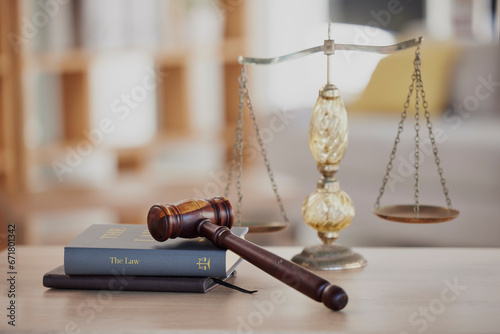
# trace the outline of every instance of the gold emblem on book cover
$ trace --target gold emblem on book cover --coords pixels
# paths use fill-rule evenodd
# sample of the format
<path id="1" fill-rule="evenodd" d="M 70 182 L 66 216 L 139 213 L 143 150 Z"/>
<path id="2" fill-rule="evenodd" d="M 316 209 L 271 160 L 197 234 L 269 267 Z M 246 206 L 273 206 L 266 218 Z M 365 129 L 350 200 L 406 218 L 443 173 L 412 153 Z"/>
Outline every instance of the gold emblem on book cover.
<path id="1" fill-rule="evenodd" d="M 201 270 L 205 270 L 210 269 L 210 258 L 204 257 L 201 258 L 200 257 L 198 263 L 197 261 L 198 269 Z"/>

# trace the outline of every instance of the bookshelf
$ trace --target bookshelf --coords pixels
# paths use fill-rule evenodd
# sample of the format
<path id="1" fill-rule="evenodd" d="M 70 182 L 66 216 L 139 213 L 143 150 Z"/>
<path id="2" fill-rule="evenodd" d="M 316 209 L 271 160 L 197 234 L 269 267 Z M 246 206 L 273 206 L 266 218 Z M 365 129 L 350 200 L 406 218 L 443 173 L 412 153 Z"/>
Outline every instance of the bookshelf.
<path id="1" fill-rule="evenodd" d="M 141 187 L 143 191 L 154 189 L 151 193 L 166 191 L 154 176 L 144 176 L 144 168 L 155 155 L 158 148 L 165 149 L 181 141 L 196 140 L 198 135 L 192 125 L 192 107 L 189 101 L 196 95 L 192 92 L 193 80 L 189 75 L 189 67 L 193 61 L 192 52 L 203 52 L 204 47 L 213 50 L 219 57 L 221 62 L 222 92 L 225 98 L 222 110 L 223 129 L 219 139 L 226 143 L 226 152 L 230 151 L 237 114 L 238 98 L 237 78 L 240 69 L 236 59 L 239 54 L 244 54 L 246 46 L 246 2 L 218 1 L 219 20 L 223 20 L 223 36 L 221 41 L 213 42 L 198 49 L 188 44 L 168 48 L 152 47 L 129 47 L 106 50 L 84 47 L 81 43 L 82 37 L 77 20 L 71 24 L 75 41 L 70 47 L 37 50 L 30 41 L 18 52 L 10 45 L 6 36 L 10 33 L 21 34 L 22 18 L 30 16 L 34 4 L 29 1 L 0 0 L 0 110 L 0 206 L 2 210 L 0 221 L 2 232 L 7 223 L 15 222 L 22 225 L 25 231 L 20 237 L 25 243 L 36 243 L 36 236 L 30 232 L 30 218 L 38 212 L 64 210 L 65 197 L 72 196 L 72 208 L 91 208 L 99 206 L 107 206 L 116 212 L 122 222 L 135 222 L 135 217 L 143 217 L 143 210 L 151 199 L 144 197 L 136 199 L 139 203 L 131 206 L 133 195 L 125 192 L 103 190 L 103 187 L 84 187 L 54 183 L 38 187 L 36 178 L 41 168 L 47 169 L 56 158 L 64 157 L 67 147 L 75 148 L 78 143 L 85 139 L 82 129 L 90 130 L 92 125 L 92 92 L 91 66 L 99 57 L 137 49 L 150 55 L 157 70 L 169 74 L 156 86 L 156 116 L 157 130 L 153 139 L 138 146 L 109 148 L 93 147 L 100 154 L 109 154 L 116 158 L 116 180 L 107 186 L 113 187 L 124 179 Z M 34 147 L 27 138 L 33 135 L 31 115 L 26 110 L 30 93 L 25 78 L 35 71 L 50 75 L 58 80 L 57 95 L 61 113 L 57 131 L 60 135 L 57 139 Z M 170 0 L 175 4 L 170 25 L 178 32 L 184 28 L 178 14 L 179 7 L 191 2 Z M 76 7 L 84 2 L 77 0 L 72 0 L 74 7 L 71 11 L 62 10 L 58 15 L 79 15 L 80 10 Z M 50 204 L 43 197 L 51 198 Z"/>
<path id="2" fill-rule="evenodd" d="M 22 145 L 24 136 L 24 114 L 19 111 L 23 110 L 23 102 L 21 90 L 22 86 L 21 77 L 21 58 L 17 51 L 10 46 L 7 37 L 10 33 L 16 33 L 18 29 L 21 7 L 19 3 L 11 1 L 1 0 L 0 4 L 2 7 L 0 11 L 0 32 L 3 37 L 0 42 L 0 126 L 1 130 L 0 141 L 0 181 L 5 189 L 10 192 L 21 192 L 25 191 L 27 187 L 26 166 L 27 160 L 26 151 Z"/>

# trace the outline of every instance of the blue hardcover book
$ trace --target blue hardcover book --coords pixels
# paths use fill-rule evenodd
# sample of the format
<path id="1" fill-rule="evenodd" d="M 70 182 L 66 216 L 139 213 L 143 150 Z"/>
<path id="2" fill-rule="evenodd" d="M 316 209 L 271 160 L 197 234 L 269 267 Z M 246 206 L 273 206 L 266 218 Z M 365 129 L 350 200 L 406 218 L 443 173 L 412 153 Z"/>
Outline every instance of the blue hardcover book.
<path id="1" fill-rule="evenodd" d="M 218 248 L 209 241 L 203 238 L 187 239 L 178 238 L 160 242 L 155 241 L 150 235 L 146 225 L 110 225 L 92 225 L 65 246 L 64 257 L 64 267 L 67 275 L 122 275 L 145 276 L 186 276 L 209 277 L 225 277 L 233 271 L 242 259 L 231 251 Z M 249 229 L 245 228 L 233 228 L 232 232 L 242 238 Z"/>

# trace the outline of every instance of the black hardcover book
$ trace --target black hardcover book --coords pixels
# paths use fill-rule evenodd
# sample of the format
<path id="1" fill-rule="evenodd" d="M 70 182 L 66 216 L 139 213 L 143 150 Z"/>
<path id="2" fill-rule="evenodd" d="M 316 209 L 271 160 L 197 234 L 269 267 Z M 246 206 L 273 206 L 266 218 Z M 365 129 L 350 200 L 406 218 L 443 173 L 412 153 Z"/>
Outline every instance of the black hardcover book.
<path id="1" fill-rule="evenodd" d="M 218 248 L 209 241 L 203 238 L 184 239 L 178 238 L 163 242 L 159 242 L 153 239 L 145 225 L 100 225 L 96 224 L 89 227 L 69 243 L 65 248 L 64 263 L 65 273 L 69 275 L 112 275 L 116 274 L 134 276 L 140 276 L 223 277 L 227 276 L 242 260 L 239 256 L 230 251 Z M 249 229 L 236 227 L 231 230 L 242 238 Z"/>
<path id="2" fill-rule="evenodd" d="M 65 274 L 64 266 L 60 266 L 45 274 L 43 278 L 43 285 L 48 288 L 67 289 L 104 290 L 143 291 L 168 292 L 189 292 L 204 293 L 209 291 L 218 285 L 211 277 L 183 277 L 161 276 L 142 276 L 100 275 L 69 275 Z M 233 271 L 226 278 L 220 277 L 219 279 L 224 281 L 233 276 L 235 272 Z"/>

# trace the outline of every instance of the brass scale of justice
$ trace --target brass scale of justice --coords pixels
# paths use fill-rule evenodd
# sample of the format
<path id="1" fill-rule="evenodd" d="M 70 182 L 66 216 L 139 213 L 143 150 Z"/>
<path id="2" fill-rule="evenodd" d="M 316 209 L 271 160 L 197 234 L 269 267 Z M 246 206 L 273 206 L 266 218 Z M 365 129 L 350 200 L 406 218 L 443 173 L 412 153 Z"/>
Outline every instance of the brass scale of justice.
<path id="1" fill-rule="evenodd" d="M 239 103 L 236 133 L 225 191 L 225 198 L 229 196 L 233 172 L 236 171 L 236 188 L 238 197 L 235 216 L 237 226 L 248 226 L 251 232 L 270 232 L 282 230 L 287 227 L 289 223 L 270 164 L 249 94 L 245 64 L 261 65 L 276 64 L 321 52 L 327 56 L 327 84 L 320 89 L 318 98 L 312 112 L 309 129 L 309 142 L 311 151 L 321 176 L 316 189 L 305 200 L 302 207 L 302 217 L 309 226 L 318 231 L 318 235 L 323 243 L 319 245 L 305 248 L 302 253 L 293 257 L 291 261 L 313 270 L 338 270 L 359 268 L 365 266 L 367 262 L 364 258 L 347 247 L 334 243 L 340 231 L 349 226 L 354 215 L 354 207 L 351 199 L 340 187 L 338 182 L 334 177 L 347 146 L 348 138 L 348 122 L 346 110 L 338 89 L 332 84 L 331 59 L 336 51 L 352 51 L 388 54 L 415 46 L 414 69 L 398 127 L 396 137 L 373 211 L 378 217 L 395 222 L 420 224 L 445 222 L 456 218 L 460 212 L 452 208 L 439 157 L 421 76 L 420 46 L 422 42 L 422 37 L 387 46 L 372 46 L 349 44 L 336 44 L 331 38 L 331 23 L 328 29 L 328 38 L 322 45 L 274 58 L 259 58 L 239 57 L 238 62 L 242 65 L 239 80 Z M 247 105 L 274 194 L 284 222 L 261 223 L 241 222 L 241 209 L 243 196 L 241 183 L 243 163 L 243 109 Z M 402 205 L 380 206 L 380 201 L 390 176 L 408 109 L 413 92 L 415 92 L 414 180 L 414 204 Z M 420 112 L 422 107 L 439 177 L 446 202 L 446 207 L 419 204 L 419 176 Z"/>

